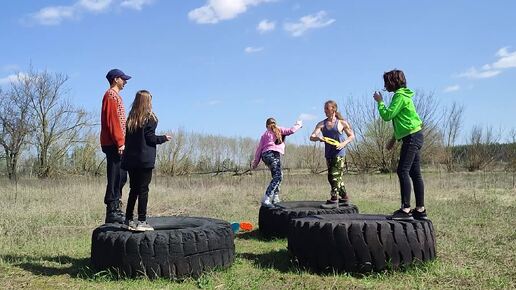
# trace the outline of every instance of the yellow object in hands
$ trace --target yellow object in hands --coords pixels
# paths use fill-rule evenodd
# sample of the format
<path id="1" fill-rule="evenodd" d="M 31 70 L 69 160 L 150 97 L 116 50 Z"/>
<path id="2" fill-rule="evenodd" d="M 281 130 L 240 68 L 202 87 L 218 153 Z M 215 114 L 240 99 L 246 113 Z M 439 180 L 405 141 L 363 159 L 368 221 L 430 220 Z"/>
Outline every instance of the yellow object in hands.
<path id="1" fill-rule="evenodd" d="M 340 145 L 340 142 L 334 139 L 327 137 L 323 137 L 324 142 L 329 144 L 332 145 L 336 146 Z"/>

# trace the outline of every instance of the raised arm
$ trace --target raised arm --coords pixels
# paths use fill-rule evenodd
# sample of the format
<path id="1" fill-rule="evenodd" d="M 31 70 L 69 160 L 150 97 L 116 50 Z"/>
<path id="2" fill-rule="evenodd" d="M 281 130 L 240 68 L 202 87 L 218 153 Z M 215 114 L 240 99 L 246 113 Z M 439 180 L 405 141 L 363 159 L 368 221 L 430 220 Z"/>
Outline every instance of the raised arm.
<path id="1" fill-rule="evenodd" d="M 282 128 L 280 127 L 281 134 L 283 135 L 287 135 L 287 136 L 292 134 L 296 132 L 296 131 L 302 127 L 302 122 L 301 120 L 297 120 L 293 127 L 289 128 Z"/>

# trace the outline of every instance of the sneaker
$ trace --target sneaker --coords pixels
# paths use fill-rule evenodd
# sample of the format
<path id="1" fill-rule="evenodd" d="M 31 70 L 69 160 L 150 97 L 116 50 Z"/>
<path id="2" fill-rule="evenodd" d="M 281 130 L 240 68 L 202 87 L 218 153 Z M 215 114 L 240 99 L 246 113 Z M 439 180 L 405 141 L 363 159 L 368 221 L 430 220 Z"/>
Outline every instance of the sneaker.
<path id="1" fill-rule="evenodd" d="M 347 196 L 343 198 L 339 198 L 338 201 L 340 205 L 345 206 L 349 206 L 350 202 L 349 201 L 349 197 Z"/>
<path id="2" fill-rule="evenodd" d="M 337 196 L 333 196 L 325 202 L 327 203 L 325 204 L 333 204 L 338 203 L 338 198 Z"/>
<path id="3" fill-rule="evenodd" d="M 137 227 L 137 223 L 134 220 L 130 219 L 131 220 L 127 219 L 124 221 L 124 225 L 128 230 L 133 231 L 135 231 Z"/>
<path id="4" fill-rule="evenodd" d="M 411 213 L 413 217 L 414 218 L 418 220 L 428 220 L 427 213 L 426 214 L 426 209 L 421 212 L 416 209 L 411 209 Z"/>
<path id="5" fill-rule="evenodd" d="M 281 201 L 278 194 L 274 194 L 273 196 L 272 203 L 275 204 L 280 203 Z"/>
<path id="6" fill-rule="evenodd" d="M 326 209 L 334 209 L 339 207 L 339 205 L 338 198 L 336 196 L 332 196 L 331 198 L 326 201 L 326 203 L 321 205 L 321 208 Z"/>
<path id="7" fill-rule="evenodd" d="M 270 196 L 266 195 L 264 195 L 261 201 L 261 205 L 265 207 L 274 207 L 273 203 L 271 203 L 271 199 Z"/>
<path id="8" fill-rule="evenodd" d="M 143 232 L 144 231 L 152 231 L 155 229 L 149 225 L 146 221 L 138 221 L 136 224 L 135 231 L 139 231 Z"/>
<path id="9" fill-rule="evenodd" d="M 401 209 L 398 209 L 392 214 L 390 218 L 393 220 L 406 221 L 412 221 L 415 219 L 411 216 L 413 215 L 409 212 L 407 213 Z"/>

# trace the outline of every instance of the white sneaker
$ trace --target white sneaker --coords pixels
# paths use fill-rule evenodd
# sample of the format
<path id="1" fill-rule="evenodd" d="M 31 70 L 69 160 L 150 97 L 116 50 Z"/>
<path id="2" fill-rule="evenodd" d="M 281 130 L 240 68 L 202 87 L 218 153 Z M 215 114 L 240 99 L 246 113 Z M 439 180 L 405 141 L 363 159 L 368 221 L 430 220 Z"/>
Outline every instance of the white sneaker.
<path id="1" fill-rule="evenodd" d="M 270 197 L 268 195 L 264 195 L 261 201 L 261 205 L 265 207 L 271 207 L 275 206 L 271 203 Z"/>
<path id="2" fill-rule="evenodd" d="M 275 204 L 280 203 L 281 201 L 281 199 L 280 199 L 278 194 L 274 194 L 273 196 L 272 203 Z"/>
<path id="3" fill-rule="evenodd" d="M 138 231 L 153 231 L 154 229 L 145 221 L 138 221 L 136 224 L 136 228 L 133 230 Z"/>

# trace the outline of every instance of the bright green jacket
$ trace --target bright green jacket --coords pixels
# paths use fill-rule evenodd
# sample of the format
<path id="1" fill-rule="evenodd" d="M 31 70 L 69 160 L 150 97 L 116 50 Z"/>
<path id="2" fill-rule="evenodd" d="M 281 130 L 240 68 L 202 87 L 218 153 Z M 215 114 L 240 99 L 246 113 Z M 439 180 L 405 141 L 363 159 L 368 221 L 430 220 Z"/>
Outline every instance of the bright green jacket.
<path id="1" fill-rule="evenodd" d="M 394 129 L 394 136 L 397 141 L 404 137 L 422 130 L 422 122 L 416 111 L 414 103 L 412 99 L 414 92 L 407 88 L 401 88 L 396 91 L 388 108 L 385 105 L 383 101 L 378 102 L 378 108 L 380 116 L 384 121 L 388 121 L 392 120 Z"/>

